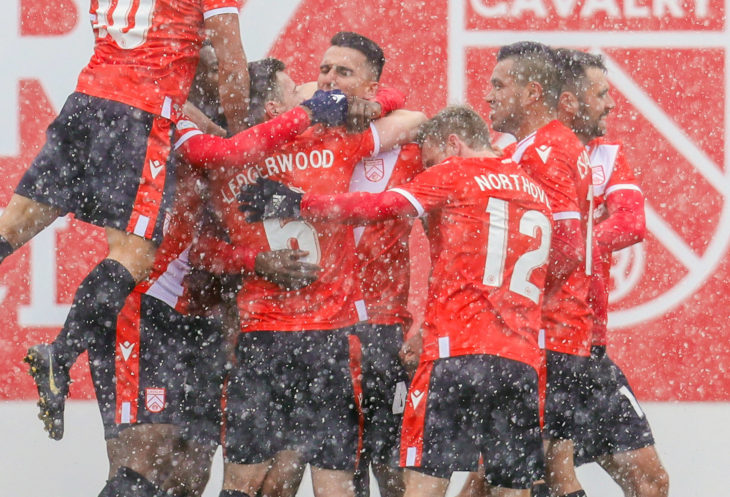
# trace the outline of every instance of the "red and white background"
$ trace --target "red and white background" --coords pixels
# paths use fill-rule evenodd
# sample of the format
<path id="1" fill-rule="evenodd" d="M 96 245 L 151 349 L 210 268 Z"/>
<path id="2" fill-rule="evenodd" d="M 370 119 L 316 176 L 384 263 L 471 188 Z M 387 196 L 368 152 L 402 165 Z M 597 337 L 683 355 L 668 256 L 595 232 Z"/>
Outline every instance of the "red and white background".
<path id="1" fill-rule="evenodd" d="M 388 60 L 382 81 L 408 92 L 408 106 L 432 115 L 448 103 L 468 102 L 485 116 L 489 113 L 484 99 L 498 46 L 525 38 L 604 54 L 617 106 L 609 122 L 609 135 L 622 138 L 647 198 L 648 240 L 617 256 L 610 318 L 609 351 L 627 374 L 653 425 L 659 452 L 671 475 L 671 496 L 724 495 L 728 488 L 723 484 L 730 433 L 726 420 L 730 417 L 730 191 L 728 110 L 730 106 L 730 31 L 726 18 L 730 0 L 443 0 L 439 2 L 400 0 L 244 0 L 240 21 L 249 60 L 271 55 L 284 59 L 295 81 L 314 80 L 321 55 L 336 30 L 356 30 L 383 45 Z M 51 338 L 61 326 L 77 284 L 103 253 L 101 231 L 63 217 L 0 266 L 0 460 L 0 487 L 5 495 L 96 495 L 104 482 L 106 469 L 102 430 L 85 364 L 74 367 L 65 438 L 60 442 L 48 442 L 35 415 L 35 391 L 21 358 L 29 345 Z M 75 85 L 76 76 L 90 56 L 92 39 L 85 0 L 10 0 L 0 21 L 0 123 L 0 205 L 6 204 L 20 176 L 44 141 L 44 130 Z M 591 496 L 618 496 L 621 491 L 590 466 L 580 471 Z M 414 265 L 423 269 L 426 264 L 422 237 L 415 235 Z M 219 469 L 219 465 L 205 495 L 217 495 Z M 423 281 L 417 281 L 415 303 L 422 299 Z"/>

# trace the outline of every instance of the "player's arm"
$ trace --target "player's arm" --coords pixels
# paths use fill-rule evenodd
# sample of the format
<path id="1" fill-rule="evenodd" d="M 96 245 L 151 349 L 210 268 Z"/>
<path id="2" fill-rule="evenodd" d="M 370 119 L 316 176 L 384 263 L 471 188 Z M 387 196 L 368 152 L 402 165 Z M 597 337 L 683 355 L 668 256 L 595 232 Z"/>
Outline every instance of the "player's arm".
<path id="1" fill-rule="evenodd" d="M 254 272 L 256 257 L 259 251 L 251 247 L 231 244 L 217 237 L 201 233 L 197 238 L 189 253 L 189 262 L 195 267 L 200 268 L 215 274 L 232 274 L 246 272 Z"/>
<path id="2" fill-rule="evenodd" d="M 398 109 L 373 123 L 379 140 L 379 151 L 386 151 L 400 145 L 414 141 L 418 131 L 418 127 L 428 119 L 423 112 Z"/>
<path id="3" fill-rule="evenodd" d="M 646 234 L 644 199 L 642 192 L 634 185 L 615 185 L 607 190 L 605 203 L 609 216 L 594 227 L 594 236 L 601 253 L 610 253 L 627 247 L 643 240 Z"/>
<path id="4" fill-rule="evenodd" d="M 381 193 L 353 192 L 335 195 L 317 194 L 305 194 L 302 199 L 301 206 L 301 215 L 303 219 L 315 221 L 327 220 L 351 224 L 368 224 L 401 217 L 417 217 L 419 213 L 406 197 L 394 191 L 386 191 Z"/>
<path id="5" fill-rule="evenodd" d="M 248 110 L 249 88 L 250 83 L 247 68 L 247 60 L 241 39 L 238 14 L 235 8 L 209 10 L 205 15 L 204 27 L 218 60 L 219 82 L 219 90 L 220 100 L 229 129 L 230 133 L 236 133 L 246 128 L 245 120 Z"/>
<path id="6" fill-rule="evenodd" d="M 585 259 L 585 242 L 579 219 L 557 219 L 554 223 L 550 249 L 550 255 L 546 280 L 545 291 L 546 296 L 559 288 Z"/>
<path id="7" fill-rule="evenodd" d="M 222 137 L 226 137 L 227 133 L 225 129 L 215 123 L 199 109 L 189 101 L 186 101 L 183 107 L 183 114 L 198 126 L 203 133 Z"/>

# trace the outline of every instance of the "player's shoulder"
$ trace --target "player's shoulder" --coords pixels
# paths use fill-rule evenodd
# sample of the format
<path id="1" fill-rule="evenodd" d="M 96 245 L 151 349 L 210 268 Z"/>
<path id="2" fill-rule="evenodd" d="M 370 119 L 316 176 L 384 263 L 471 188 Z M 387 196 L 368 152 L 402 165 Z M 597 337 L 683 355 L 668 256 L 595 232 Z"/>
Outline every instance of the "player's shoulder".
<path id="1" fill-rule="evenodd" d="M 557 151 L 577 153 L 583 150 L 583 145 L 573 131 L 564 124 L 558 120 L 553 120 L 536 131 L 533 143 L 534 147 L 542 147 L 549 146 Z"/>

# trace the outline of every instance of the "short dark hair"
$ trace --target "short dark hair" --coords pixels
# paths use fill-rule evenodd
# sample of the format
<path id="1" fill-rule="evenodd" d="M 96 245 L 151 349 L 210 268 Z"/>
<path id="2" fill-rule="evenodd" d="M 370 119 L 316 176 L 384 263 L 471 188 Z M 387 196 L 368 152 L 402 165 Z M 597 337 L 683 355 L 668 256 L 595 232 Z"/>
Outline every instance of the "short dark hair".
<path id="1" fill-rule="evenodd" d="M 578 50 L 565 48 L 559 48 L 555 50 L 555 55 L 562 85 L 561 91 L 569 91 L 577 95 L 581 93 L 581 89 L 585 81 L 586 71 L 590 68 L 597 68 L 605 72 L 607 71 L 604 61 L 602 56 Z"/>
<path id="2" fill-rule="evenodd" d="M 280 89 L 278 84 L 277 73 L 285 70 L 286 66 L 281 60 L 270 57 L 248 63 L 248 69 L 250 81 L 249 104 L 249 110 L 247 120 L 249 126 L 260 124 L 266 120 L 265 103 L 273 99 L 280 97 L 279 93 Z"/>
<path id="3" fill-rule="evenodd" d="M 440 144 L 444 145 L 449 134 L 455 134 L 470 147 L 476 150 L 491 149 L 491 142 L 488 127 L 485 121 L 478 113 L 468 106 L 448 106 L 420 126 L 417 139 L 418 143 L 422 145 L 426 139 L 431 139 Z"/>
<path id="4" fill-rule="evenodd" d="M 365 55 L 367 62 L 375 74 L 375 80 L 379 82 L 385 62 L 385 58 L 384 53 L 380 46 L 372 40 L 362 35 L 352 32 L 341 31 L 334 35 L 330 42 L 332 46 L 344 47 L 354 49 Z"/>
<path id="5" fill-rule="evenodd" d="M 512 71 L 518 81 L 523 85 L 531 81 L 538 82 L 542 86 L 545 103 L 551 107 L 556 107 L 562 86 L 553 48 L 541 43 L 532 41 L 522 41 L 501 47 L 497 55 L 497 61 L 512 59 L 515 63 Z"/>

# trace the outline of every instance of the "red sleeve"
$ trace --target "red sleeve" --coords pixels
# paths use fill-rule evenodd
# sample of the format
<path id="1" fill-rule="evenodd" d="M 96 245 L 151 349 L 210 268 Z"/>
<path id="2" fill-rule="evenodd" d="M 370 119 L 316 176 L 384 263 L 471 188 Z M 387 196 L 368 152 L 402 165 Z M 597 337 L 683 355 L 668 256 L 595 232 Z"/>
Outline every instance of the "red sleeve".
<path id="1" fill-rule="evenodd" d="M 563 283 L 584 259 L 585 249 L 585 241 L 583 238 L 580 221 L 573 219 L 555 221 L 553 230 L 545 293 L 547 294 L 560 287 Z"/>
<path id="2" fill-rule="evenodd" d="M 640 191 L 629 189 L 620 189 L 608 194 L 605 201 L 609 216 L 594 227 L 594 236 L 601 251 L 605 253 L 610 253 L 624 248 L 644 240 L 646 232 L 644 206 L 644 198 Z"/>
<path id="3" fill-rule="evenodd" d="M 239 133 L 230 138 L 223 138 L 210 135 L 198 134 L 191 137 L 184 142 L 178 150 L 188 162 L 194 166 L 208 169 L 213 168 L 241 166 L 259 160 L 279 146 L 291 140 L 310 125 L 310 120 L 306 111 L 301 107 L 297 107 L 264 123 L 254 126 Z"/>
<path id="4" fill-rule="evenodd" d="M 189 252 L 189 262 L 195 267 L 201 268 L 215 274 L 233 274 L 240 273 L 244 271 L 253 272 L 255 267 L 255 261 L 258 254 L 258 250 L 249 247 L 237 246 L 226 242 L 216 237 L 205 235 L 200 235 Z"/>
<path id="5" fill-rule="evenodd" d="M 304 219 L 311 220 L 327 220 L 343 222 L 350 224 L 366 224 L 401 217 L 415 217 L 419 214 L 409 201 L 401 194 L 390 191 L 379 193 L 355 192 L 336 195 L 314 194 L 304 194 L 301 205 L 301 214 Z"/>
<path id="6" fill-rule="evenodd" d="M 405 104 L 405 95 L 398 90 L 394 88 L 383 85 L 379 85 L 374 101 L 381 105 L 381 117 L 382 117 L 387 115 L 395 110 L 403 108 Z"/>

